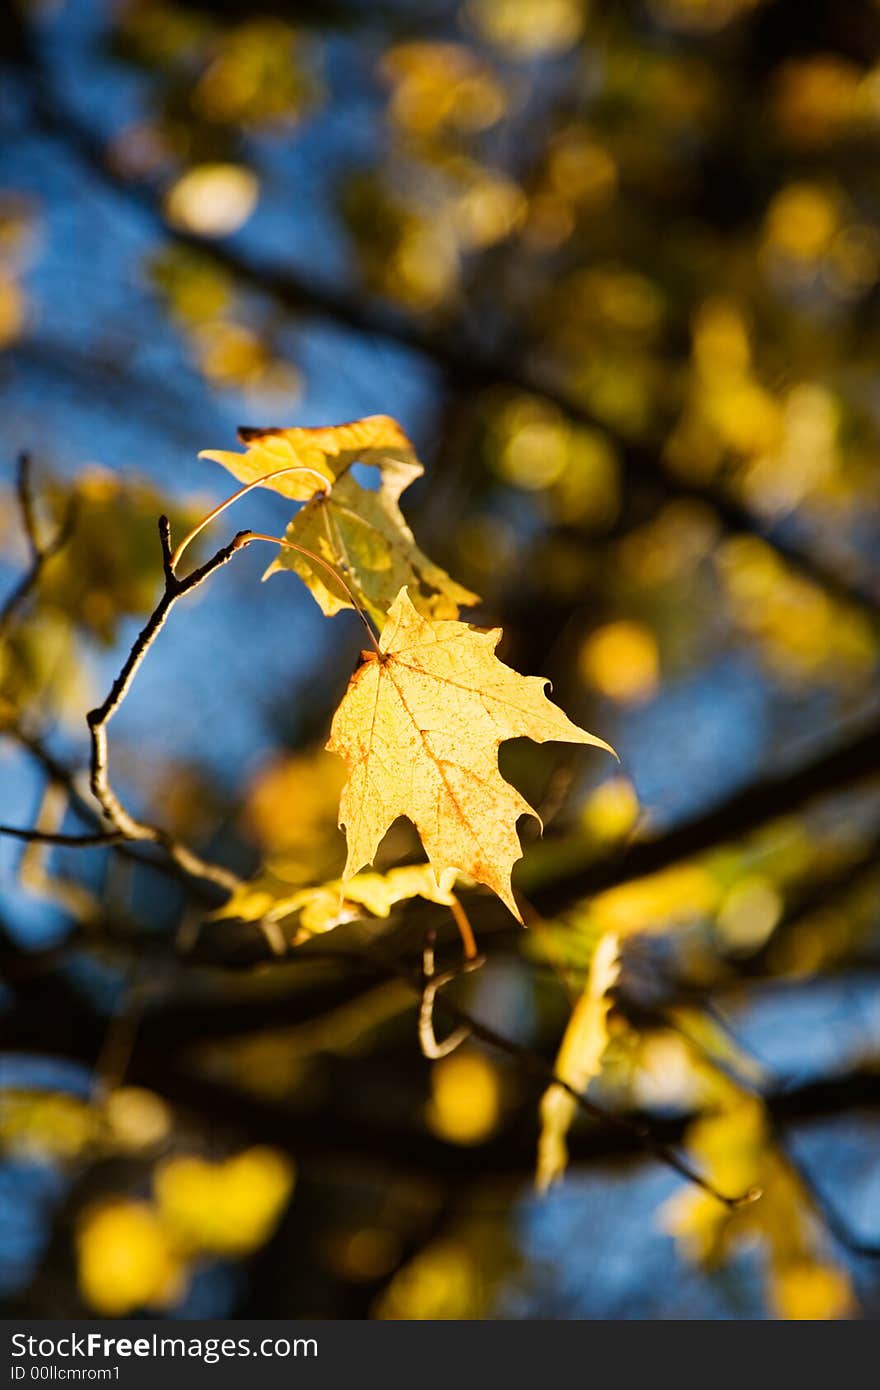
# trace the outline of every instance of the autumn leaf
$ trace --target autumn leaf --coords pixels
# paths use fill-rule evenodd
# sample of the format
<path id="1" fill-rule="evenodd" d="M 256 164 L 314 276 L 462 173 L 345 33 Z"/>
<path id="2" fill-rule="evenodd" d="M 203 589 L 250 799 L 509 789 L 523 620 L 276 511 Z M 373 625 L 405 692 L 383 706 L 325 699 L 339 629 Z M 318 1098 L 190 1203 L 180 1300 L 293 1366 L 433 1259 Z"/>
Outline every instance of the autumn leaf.
<path id="1" fill-rule="evenodd" d="M 501 629 L 482 631 L 460 622 L 427 620 L 416 611 L 405 589 L 401 589 L 390 610 L 377 652 L 366 652 L 334 717 L 328 748 L 343 758 L 350 774 L 340 800 L 340 824 L 347 832 L 348 855 L 343 877 L 347 880 L 372 861 L 386 831 L 398 816 L 407 816 L 415 825 L 440 882 L 454 869 L 491 888 L 521 921 L 511 888 L 511 869 L 522 853 L 515 827 L 520 814 L 537 815 L 522 796 L 500 776 L 497 758 L 500 742 L 519 736 L 594 745 L 613 752 L 606 743 L 576 726 L 546 696 L 544 678 L 523 676 L 502 664 L 494 655 Z"/>
<path id="2" fill-rule="evenodd" d="M 608 932 L 596 942 L 583 992 L 576 1003 L 564 1035 L 555 1066 L 555 1074 L 581 1094 L 591 1081 L 599 1073 L 608 1039 L 608 1015 L 611 1007 L 610 992 L 618 979 L 620 967 L 620 940 L 614 933 Z M 536 1184 L 542 1192 L 563 1176 L 568 1158 L 566 1137 L 576 1111 L 576 1102 L 571 1093 L 554 1083 L 545 1092 L 540 1106 L 541 1130 L 539 1139 Z"/>
<path id="3" fill-rule="evenodd" d="M 212 919 L 236 917 L 246 921 L 282 922 L 298 913 L 299 920 L 292 944 L 297 945 L 314 935 L 324 933 L 343 923 L 364 917 L 387 918 L 395 904 L 418 896 L 448 907 L 453 901 L 451 887 L 438 883 L 429 863 L 395 867 L 385 873 L 362 873 L 346 881 L 338 879 L 305 887 L 291 885 L 270 874 L 263 874 L 240 887 L 220 909 L 212 915 Z"/>
<path id="4" fill-rule="evenodd" d="M 264 485 L 288 498 L 306 503 L 287 526 L 286 541 L 311 551 L 340 570 L 371 618 L 381 627 L 391 603 L 402 586 L 408 586 L 418 610 L 433 618 L 455 618 L 461 605 L 476 604 L 477 598 L 420 551 L 398 505 L 402 493 L 424 471 L 407 436 L 390 416 L 375 416 L 335 427 L 239 431 L 247 452 L 205 451 L 199 456 L 219 462 L 245 485 L 274 472 Z M 321 566 L 294 550 L 282 550 L 265 575 L 291 569 L 302 578 L 327 616 L 352 605 L 348 592 Z M 379 490 L 371 491 L 356 480 L 351 469 L 356 462 L 379 469 Z M 279 472 L 296 467 L 310 472 Z"/>

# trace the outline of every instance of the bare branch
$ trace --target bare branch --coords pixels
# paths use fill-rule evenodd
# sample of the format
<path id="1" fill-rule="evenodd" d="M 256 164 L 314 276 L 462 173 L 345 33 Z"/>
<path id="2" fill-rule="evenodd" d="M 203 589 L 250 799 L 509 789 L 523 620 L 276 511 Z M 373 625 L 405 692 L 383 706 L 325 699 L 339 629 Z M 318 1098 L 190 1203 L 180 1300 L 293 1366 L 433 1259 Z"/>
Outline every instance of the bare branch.
<path id="1" fill-rule="evenodd" d="M 113 789 L 109 780 L 107 727 L 124 700 L 142 663 L 175 604 L 187 594 L 191 593 L 249 543 L 248 533 L 241 532 L 207 561 L 182 580 L 174 572 L 170 522 L 163 515 L 158 523 L 163 565 L 164 585 L 162 596 L 135 641 L 105 700 L 86 716 L 91 739 L 90 788 L 106 819 L 120 836 L 129 841 L 151 842 L 161 846 L 173 862 L 190 875 L 209 881 L 230 892 L 240 885 L 239 877 L 225 868 L 202 859 L 165 830 L 137 819 L 129 813 Z"/>
<path id="2" fill-rule="evenodd" d="M 28 842 L 67 847 L 104 847 L 120 843 L 126 838 L 121 831 L 98 832 L 82 834 L 72 834 L 44 831 L 38 829 L 9 826 L 0 824 L 0 835 Z"/>
<path id="3" fill-rule="evenodd" d="M 802 807 L 816 797 L 832 795 L 860 782 L 880 776 L 880 724 L 874 724 L 806 763 L 772 776 L 756 779 L 701 814 L 679 824 L 655 838 L 636 841 L 616 855 L 565 873 L 528 895 L 542 912 L 553 913 L 577 900 L 658 871 L 685 859 L 737 838 Z"/>
<path id="4" fill-rule="evenodd" d="M 796 1158 L 778 1132 L 778 1126 L 774 1126 L 774 1139 L 781 1156 L 803 1188 L 820 1218 L 836 1242 L 855 1256 L 872 1260 L 880 1258 L 880 1241 L 865 1240 L 853 1232 L 836 1207 L 800 1159 Z"/>
<path id="5" fill-rule="evenodd" d="M 732 1210 L 759 1200 L 761 1193 L 756 1189 L 734 1195 L 723 1194 L 700 1174 L 676 1151 L 658 1139 L 652 1125 L 599 1105 L 557 1074 L 553 1065 L 538 1053 L 497 1031 L 442 995 L 438 995 L 435 987 L 431 1007 L 440 1009 L 454 1023 L 482 1042 L 514 1059 L 523 1071 L 541 1078 L 548 1085 L 557 1085 L 569 1095 L 583 1112 L 598 1121 L 629 1136 L 661 1162 Z M 370 949 L 340 953 L 340 958 L 372 971 L 391 975 L 405 982 L 419 997 L 421 1007 L 425 986 L 423 973 L 415 974 L 374 947 Z"/>
<path id="6" fill-rule="evenodd" d="M 83 821 L 96 827 L 97 832 L 108 837 L 106 843 L 117 854 L 172 879 L 186 887 L 188 892 L 208 903 L 216 903 L 218 897 L 203 881 L 193 878 L 176 863 L 164 857 L 154 857 L 140 852 L 137 846 L 116 832 L 102 829 L 102 818 L 77 785 L 78 771 L 60 759 L 51 751 L 42 737 L 17 723 L 0 727 L 0 735 L 15 743 L 32 758 L 43 771 L 51 784 L 63 788 L 67 795 L 69 806 L 73 813 Z M 31 833 L 15 827 L 4 827 L 1 832 L 20 838 L 31 838 Z"/>

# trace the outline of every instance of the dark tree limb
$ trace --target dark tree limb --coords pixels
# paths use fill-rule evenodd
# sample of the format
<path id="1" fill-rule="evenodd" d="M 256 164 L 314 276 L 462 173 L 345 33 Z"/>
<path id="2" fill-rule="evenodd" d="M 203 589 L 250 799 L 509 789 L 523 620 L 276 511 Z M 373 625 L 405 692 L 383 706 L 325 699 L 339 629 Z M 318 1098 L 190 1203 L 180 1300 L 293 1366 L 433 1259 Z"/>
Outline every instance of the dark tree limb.
<path id="1" fill-rule="evenodd" d="M 880 722 L 853 735 L 850 739 L 792 769 L 750 782 L 705 812 L 687 820 L 656 837 L 634 842 L 615 856 L 561 874 L 552 882 L 535 888 L 528 896 L 542 912 L 550 913 L 561 910 L 577 900 L 658 871 L 745 835 L 780 817 L 799 810 L 815 798 L 835 794 L 861 782 L 880 776 Z"/>
<path id="2" fill-rule="evenodd" d="M 44 831 L 23 827 L 16 827 L 8 825 L 0 825 L 0 835 L 32 843 L 51 845 L 63 847 L 106 847 L 121 843 L 125 838 L 121 831 L 115 831 L 78 834 Z"/>

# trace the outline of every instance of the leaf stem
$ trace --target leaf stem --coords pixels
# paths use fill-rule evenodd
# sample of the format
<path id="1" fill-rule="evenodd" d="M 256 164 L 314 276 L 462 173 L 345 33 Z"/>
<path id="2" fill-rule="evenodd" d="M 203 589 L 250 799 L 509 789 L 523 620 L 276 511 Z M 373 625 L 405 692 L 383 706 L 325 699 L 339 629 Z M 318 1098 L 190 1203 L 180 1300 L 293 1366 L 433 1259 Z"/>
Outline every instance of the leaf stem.
<path id="1" fill-rule="evenodd" d="M 283 548 L 297 552 L 321 567 L 334 578 L 347 594 L 352 605 L 363 623 L 377 656 L 382 656 L 377 636 L 366 612 L 349 584 L 337 568 L 315 552 L 289 540 L 268 534 L 250 531 L 242 532 L 241 544 L 246 545 L 255 540 L 278 545 Z"/>
<path id="2" fill-rule="evenodd" d="M 326 491 L 330 485 L 330 481 L 316 470 L 304 465 L 294 465 L 271 471 L 249 482 L 214 508 L 179 542 L 171 557 L 171 566 L 174 571 L 189 545 L 207 526 L 233 504 L 254 489 L 265 484 L 276 477 L 298 473 L 309 475 L 318 481 L 321 491 Z"/>
<path id="3" fill-rule="evenodd" d="M 465 958 L 470 961 L 474 960 L 478 955 L 477 948 L 471 924 L 463 905 L 455 894 L 451 894 L 449 904 L 450 910 L 453 916 L 461 938 L 464 950 Z"/>

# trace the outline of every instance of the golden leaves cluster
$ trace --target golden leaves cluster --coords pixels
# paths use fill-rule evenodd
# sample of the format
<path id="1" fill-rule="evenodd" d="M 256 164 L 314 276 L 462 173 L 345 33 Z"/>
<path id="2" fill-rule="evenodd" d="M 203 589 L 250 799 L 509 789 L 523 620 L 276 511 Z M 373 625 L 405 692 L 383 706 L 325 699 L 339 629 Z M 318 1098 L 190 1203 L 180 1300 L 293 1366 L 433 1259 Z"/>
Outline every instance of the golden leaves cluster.
<path id="1" fill-rule="evenodd" d="M 393 902 L 419 894 L 446 903 L 458 873 L 489 887 L 519 920 L 510 874 L 521 853 L 516 827 L 520 814 L 537 814 L 498 771 L 498 748 L 515 736 L 609 747 L 577 726 L 546 697 L 544 679 L 519 675 L 494 656 L 501 630 L 483 631 L 458 620 L 460 607 L 479 600 L 421 552 L 399 508 L 400 496 L 423 471 L 410 440 L 391 417 L 375 416 L 335 427 L 240 431 L 246 452 L 208 451 L 201 455 L 223 464 L 244 486 L 262 485 L 301 505 L 287 527 L 285 541 L 267 573 L 290 569 L 301 577 L 326 615 L 355 606 L 381 633 L 354 673 L 333 721 L 328 748 L 344 759 L 349 774 L 340 799 L 339 822 L 347 833 L 348 855 L 340 884 L 273 889 L 265 878 L 228 903 L 225 913 L 278 920 L 300 908 L 307 933 L 328 929 L 359 904 L 375 916 L 386 916 Z M 354 877 L 373 861 L 387 830 L 401 816 L 414 824 L 429 858 L 430 871 L 377 886 L 374 876 Z M 377 470 L 378 487 L 363 482 L 357 467 Z"/>
<path id="2" fill-rule="evenodd" d="M 408 587 L 414 604 L 429 617 L 456 618 L 460 606 L 470 606 L 479 600 L 426 557 L 418 547 L 398 505 L 402 493 L 424 472 L 412 445 L 398 424 L 388 416 L 376 416 L 335 427 L 239 431 L 247 452 L 204 451 L 201 456 L 219 462 L 245 485 L 264 478 L 266 487 L 304 505 L 288 524 L 285 539 L 314 553 L 343 575 L 365 612 L 380 626 L 400 588 Z M 297 551 L 282 549 L 267 571 L 267 576 L 285 568 L 298 574 L 328 617 L 353 604 L 348 590 L 319 564 Z M 352 472 L 357 464 L 378 470 L 378 490 L 370 490 Z"/>

